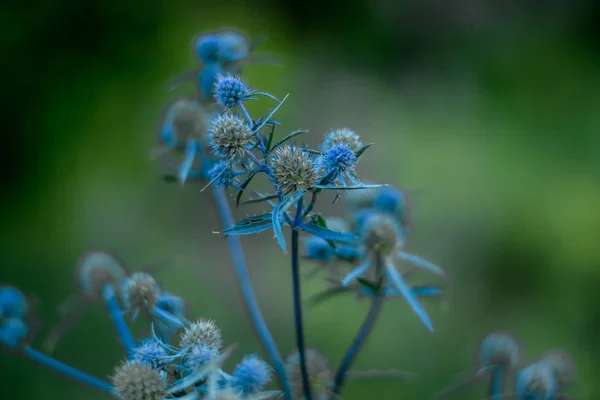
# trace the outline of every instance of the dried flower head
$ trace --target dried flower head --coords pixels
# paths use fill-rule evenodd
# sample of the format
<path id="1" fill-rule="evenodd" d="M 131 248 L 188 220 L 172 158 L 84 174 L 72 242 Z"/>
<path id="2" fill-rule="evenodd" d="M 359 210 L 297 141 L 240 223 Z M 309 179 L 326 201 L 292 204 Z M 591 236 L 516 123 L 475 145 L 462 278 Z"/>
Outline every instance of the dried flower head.
<path id="1" fill-rule="evenodd" d="M 133 353 L 132 360 L 135 361 L 146 364 L 153 369 L 161 369 L 167 366 L 170 361 L 169 355 L 164 345 L 157 340 L 151 339 L 144 341 L 135 348 Z"/>
<path id="2" fill-rule="evenodd" d="M 311 385 L 312 395 L 311 397 L 316 400 L 325 400 L 330 397 L 333 380 L 333 373 L 326 357 L 316 349 L 310 347 L 305 349 L 306 367 Z M 285 367 L 294 399 L 303 399 L 305 394 L 302 382 L 302 375 L 300 367 L 300 354 L 296 352 L 287 358 Z"/>
<path id="3" fill-rule="evenodd" d="M 160 295 L 160 289 L 158 284 L 152 276 L 144 272 L 135 272 L 123 282 L 122 289 L 122 295 L 124 304 L 126 309 L 136 311 L 153 309 Z"/>
<path id="4" fill-rule="evenodd" d="M 552 369 L 548 365 L 541 363 L 533 363 L 520 371 L 517 375 L 515 384 L 516 388 L 515 392 L 518 398 L 523 399 L 550 400 L 557 399 L 559 389 L 557 380 Z"/>
<path id="5" fill-rule="evenodd" d="M 180 342 L 180 347 L 185 349 L 186 347 L 190 349 L 201 344 L 205 344 L 218 351 L 222 348 L 222 337 L 220 329 L 216 325 L 214 321 L 205 319 L 200 319 L 200 320 L 193 322 L 185 328 L 181 335 Z"/>
<path id="6" fill-rule="evenodd" d="M 325 135 L 320 147 L 322 152 L 325 153 L 332 147 L 336 145 L 344 144 L 350 147 L 350 149 L 354 152 L 358 151 L 363 145 L 363 143 L 359 135 L 355 132 L 347 128 L 342 128 L 340 129 L 335 129 L 331 131 Z"/>
<path id="7" fill-rule="evenodd" d="M 116 369 L 115 374 L 112 379 L 115 395 L 122 400 L 163 400 L 167 387 L 167 382 L 160 376 L 158 372 L 146 364 L 135 361 L 127 361 Z"/>
<path id="8" fill-rule="evenodd" d="M 372 212 L 366 215 L 360 234 L 361 239 L 367 251 L 378 253 L 382 255 L 388 255 L 399 247 L 400 230 L 397 222 L 391 215 Z"/>
<path id="9" fill-rule="evenodd" d="M 201 136 L 206 127 L 207 115 L 202 106 L 195 99 L 182 98 L 176 100 L 168 106 L 166 113 L 161 126 L 160 139 L 161 143 L 167 145 L 174 145 L 180 142 L 184 142 L 190 139 L 195 139 Z"/>
<path id="10" fill-rule="evenodd" d="M 237 366 L 233 373 L 234 381 L 234 387 L 244 394 L 247 395 L 258 392 L 264 388 L 270 381 L 272 372 L 270 366 L 253 353 L 245 356 Z"/>
<path id="11" fill-rule="evenodd" d="M 484 338 L 480 346 L 479 355 L 479 363 L 481 367 L 484 367 L 494 365 L 501 365 L 511 369 L 516 368 L 519 362 L 521 353 L 519 344 L 515 338 L 509 334 L 496 332 L 488 335 Z"/>
<path id="12" fill-rule="evenodd" d="M 293 145 L 285 145 L 274 150 L 269 157 L 270 176 L 276 187 L 277 191 L 284 195 L 294 193 L 299 190 L 307 190 L 313 187 L 317 181 L 317 177 L 313 162 L 309 154 L 301 149 Z"/>
<path id="13" fill-rule="evenodd" d="M 219 74 L 217 78 L 214 89 L 214 96 L 217 104 L 227 109 L 231 109 L 250 97 L 252 91 L 249 87 L 239 76 L 228 74 Z"/>
<path id="14" fill-rule="evenodd" d="M 227 113 L 217 116 L 214 120 L 209 131 L 209 142 L 214 154 L 223 158 L 233 159 L 234 157 L 242 155 L 249 146 L 253 143 L 254 137 L 249 125 L 239 117 L 231 113 Z"/>
<path id="15" fill-rule="evenodd" d="M 79 284 L 86 295 L 92 297 L 101 297 L 104 286 L 109 285 L 117 285 L 128 276 L 123 262 L 114 255 L 102 250 L 93 250 L 83 255 L 78 263 L 78 271 L 77 275 Z"/>

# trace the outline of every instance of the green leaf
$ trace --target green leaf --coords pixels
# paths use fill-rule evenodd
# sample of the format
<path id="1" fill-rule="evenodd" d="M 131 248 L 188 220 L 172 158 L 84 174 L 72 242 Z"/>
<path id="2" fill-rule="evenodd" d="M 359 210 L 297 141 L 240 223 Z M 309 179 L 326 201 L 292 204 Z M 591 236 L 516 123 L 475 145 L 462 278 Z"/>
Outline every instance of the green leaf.
<path id="1" fill-rule="evenodd" d="M 318 213 L 312 215 L 312 223 L 317 225 L 328 230 L 326 220 L 322 214 Z M 335 250 L 336 248 L 335 242 L 329 239 L 325 239 L 329 246 Z"/>
<path id="2" fill-rule="evenodd" d="M 364 278 L 361 277 L 356 279 L 356 280 L 359 284 L 372 290 L 376 293 L 377 293 L 381 290 L 382 282 L 376 283 L 370 281 Z"/>
<path id="3" fill-rule="evenodd" d="M 269 200 L 275 199 L 279 196 L 276 194 L 269 194 L 271 195 L 266 195 L 256 198 L 252 198 L 238 203 L 243 205 L 248 204 L 258 203 Z"/>

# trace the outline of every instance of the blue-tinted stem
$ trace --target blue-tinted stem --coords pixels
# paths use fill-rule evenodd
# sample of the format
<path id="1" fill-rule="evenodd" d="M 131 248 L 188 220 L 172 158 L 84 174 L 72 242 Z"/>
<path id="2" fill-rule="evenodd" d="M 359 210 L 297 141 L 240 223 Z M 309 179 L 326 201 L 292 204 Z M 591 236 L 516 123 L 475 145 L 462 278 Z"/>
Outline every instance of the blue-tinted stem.
<path id="1" fill-rule="evenodd" d="M 239 105 L 240 110 L 246 119 L 248 123 L 249 127 L 253 127 L 254 123 L 248 112 L 242 102 L 240 102 Z"/>
<path id="2" fill-rule="evenodd" d="M 344 384 L 349 370 L 352 364 L 356 358 L 362 346 L 371 332 L 380 313 L 384 297 L 379 292 L 372 297 L 369 311 L 352 343 L 346 352 L 341 361 L 336 372 L 334 382 L 332 399 L 337 395 L 339 395 Z"/>
<path id="3" fill-rule="evenodd" d="M 285 366 L 274 340 L 267 326 L 255 296 L 249 274 L 247 268 L 241 242 L 238 236 L 227 236 L 226 238 L 238 281 L 238 284 L 247 309 L 255 329 L 271 361 L 273 367 L 279 380 L 286 399 L 290 400 L 292 399 L 286 375 Z M 216 205 L 222 221 L 223 226 L 227 228 L 236 225 L 224 190 L 214 185 L 211 186 Z"/>
<path id="4" fill-rule="evenodd" d="M 297 346 L 300 360 L 300 365 L 304 395 L 304 400 L 312 400 L 312 390 L 311 392 L 309 377 L 306 365 L 305 348 L 302 310 L 301 283 L 299 271 L 299 231 L 292 226 L 291 240 L 292 242 L 292 253 L 291 251 L 292 265 L 293 295 L 295 325 Z M 298 224 L 302 214 L 303 204 L 302 198 L 298 202 L 294 224 Z"/>
<path id="5" fill-rule="evenodd" d="M 504 370 L 502 366 L 496 366 L 493 370 L 491 378 L 489 393 L 490 397 L 490 400 L 500 400 L 504 397 L 503 394 Z"/>
<path id="6" fill-rule="evenodd" d="M 136 344 L 134 339 L 124 318 L 121 308 L 115 295 L 115 291 L 112 285 L 106 285 L 103 290 L 103 294 L 109 313 L 109 315 L 117 332 L 118 336 L 128 355 L 129 356 L 133 355 Z"/>
<path id="7" fill-rule="evenodd" d="M 25 355 L 30 359 L 64 376 L 105 392 L 112 393 L 112 387 L 109 383 L 94 377 L 72 367 L 58 361 L 28 346 L 23 349 Z"/>

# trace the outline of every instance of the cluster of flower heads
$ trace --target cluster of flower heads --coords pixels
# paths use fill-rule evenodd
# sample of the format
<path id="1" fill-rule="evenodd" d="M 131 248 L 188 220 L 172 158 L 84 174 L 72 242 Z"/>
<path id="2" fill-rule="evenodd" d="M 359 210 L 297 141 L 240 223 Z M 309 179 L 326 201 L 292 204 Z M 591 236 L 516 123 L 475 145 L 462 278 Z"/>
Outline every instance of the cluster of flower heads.
<path id="1" fill-rule="evenodd" d="M 129 272 L 119 257 L 104 251 L 89 251 L 78 262 L 77 273 L 79 291 L 61 306 L 62 318 L 46 338 L 45 347 L 48 354 L 91 305 L 103 302 L 128 357 L 115 369 L 110 381 L 95 378 L 29 346 L 33 322 L 31 304 L 19 290 L 9 286 L 0 287 L 0 343 L 59 373 L 123 400 L 203 399 L 222 400 L 266 399 L 283 396 L 288 400 L 322 400 L 337 399 L 352 362 L 373 325 L 383 299 L 403 298 L 426 327 L 432 331 L 434 326 L 419 299 L 441 295 L 440 285 L 411 285 L 407 279 L 419 269 L 444 278 L 444 269 L 405 250 L 410 229 L 405 192 L 386 185 L 361 183 L 355 165 L 370 146 L 351 128 L 337 128 L 325 133 L 316 150 L 295 143 L 306 130 L 295 130 L 275 141 L 276 114 L 286 100 L 255 89 L 238 76 L 243 66 L 261 59 L 254 54 L 257 43 L 238 31 L 227 30 L 196 36 L 193 49 L 199 65 L 192 72 L 179 75 L 171 83 L 172 87 L 188 81 L 195 82 L 195 95 L 174 100 L 163 115 L 155 156 L 165 156 L 168 181 L 199 182 L 213 188 L 231 251 L 244 298 L 273 367 L 254 354 L 245 355 L 230 374 L 221 369 L 224 361 L 233 354 L 233 346 L 224 348 L 221 332 L 213 320 L 189 320 L 185 300 L 164 290 L 151 274 L 149 268 Z M 238 236 L 272 230 L 280 249 L 287 251 L 284 227 L 292 229 L 292 261 L 296 330 L 298 349 L 282 362 L 254 299 Z M 318 303 L 335 295 L 348 293 L 371 300 L 371 312 L 335 372 L 324 354 L 303 344 L 300 286 L 297 278 L 299 232 L 304 232 L 305 257 L 327 271 L 328 288 L 312 299 Z M 504 398 L 506 378 L 516 372 L 514 396 L 522 400 L 554 400 L 570 398 L 561 390 L 574 379 L 574 364 L 566 352 L 550 351 L 528 366 L 519 369 L 520 348 L 511 336 L 496 332 L 482 342 L 478 366 L 470 381 L 489 376 L 491 400 Z M 326 218 L 316 210 L 317 198 L 325 192 L 332 192 L 334 204 L 344 193 L 345 218 Z M 262 203 L 269 211 L 234 222 L 223 191 L 228 190 L 235 198 L 235 205 Z M 244 103 L 263 97 L 276 104 L 257 119 L 251 116 Z M 147 320 L 150 327 L 142 339 L 134 339 L 125 316 Z M 253 178 L 262 175 L 273 185 L 269 192 L 248 194 Z M 264 391 L 274 374 L 278 377 L 281 391 Z M 461 384 L 439 393 L 441 398 L 455 391 Z M 383 371 L 397 377 L 398 371 Z"/>
<path id="2" fill-rule="evenodd" d="M 522 361 L 522 349 L 519 343 L 512 335 L 502 332 L 494 332 L 485 337 L 479 348 L 477 365 L 473 373 L 469 374 L 458 384 L 445 389 L 439 393 L 436 398 L 440 399 L 448 397 L 467 385 L 484 380 L 489 380 L 487 392 L 490 400 L 513 398 L 531 400 L 555 400 L 576 398 L 575 396 L 564 393 L 563 390 L 576 383 L 575 378 L 575 363 L 569 354 L 562 350 L 558 349 L 551 350 L 544 353 L 534 361 L 526 365 Z M 507 391 L 507 384 L 512 377 L 513 389 Z"/>
<path id="3" fill-rule="evenodd" d="M 329 273 L 328 280 L 331 285 L 329 289 L 316 296 L 315 300 L 323 300 L 333 294 L 354 293 L 359 296 L 380 296 L 387 299 L 403 297 L 429 330 L 434 330 L 431 320 L 418 300 L 419 297 L 440 296 L 443 289 L 437 285 L 409 285 L 405 279 L 419 269 L 444 277 L 445 273 L 441 268 L 423 258 L 405 251 L 406 242 L 409 229 L 408 223 L 406 197 L 403 191 L 392 187 L 383 187 L 353 193 L 344 199 L 348 218 L 331 218 L 326 220 L 325 224 L 335 231 L 355 234 L 357 238 L 354 242 L 335 245 L 319 237 L 309 237 L 304 240 L 305 258 L 319 262 Z"/>

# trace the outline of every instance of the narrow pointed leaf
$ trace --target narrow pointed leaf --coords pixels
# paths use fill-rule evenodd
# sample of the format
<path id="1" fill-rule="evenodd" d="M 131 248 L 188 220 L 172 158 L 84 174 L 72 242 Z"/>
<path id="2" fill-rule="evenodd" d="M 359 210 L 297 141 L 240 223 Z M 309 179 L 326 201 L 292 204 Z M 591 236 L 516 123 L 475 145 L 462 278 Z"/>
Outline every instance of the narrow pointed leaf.
<path id="1" fill-rule="evenodd" d="M 354 153 L 357 159 L 361 156 L 364 152 L 365 151 L 375 143 L 369 143 L 364 145 Z"/>
<path id="2" fill-rule="evenodd" d="M 356 239 L 355 235 L 347 233 L 336 232 L 322 227 L 315 223 L 312 222 L 308 223 L 301 223 L 297 226 L 308 233 L 326 240 L 332 240 L 344 242 L 352 242 Z"/>
<path id="3" fill-rule="evenodd" d="M 259 126 L 254 127 L 253 132 L 257 132 L 264 127 L 273 116 L 279 109 L 285 101 L 288 98 L 289 94 L 282 99 L 276 107 L 272 109 L 270 113 L 257 125 Z"/>
<path id="4" fill-rule="evenodd" d="M 294 137 L 304 133 L 308 133 L 310 131 L 306 130 L 295 130 L 276 143 L 275 144 L 273 147 L 274 148 L 280 146 Z"/>
<path id="5" fill-rule="evenodd" d="M 409 262 L 415 266 L 425 269 L 437 275 L 444 276 L 446 275 L 445 271 L 440 267 L 436 265 L 421 257 L 401 251 L 397 253 L 397 258 L 403 261 Z"/>
<path id="6" fill-rule="evenodd" d="M 378 283 L 372 282 L 364 278 L 360 277 L 356 279 L 356 280 L 360 285 L 367 288 L 375 293 L 379 293 L 381 289 L 381 282 Z"/>
<path id="7" fill-rule="evenodd" d="M 238 222 L 234 227 L 223 230 L 223 234 L 231 236 L 240 235 L 244 235 L 256 233 L 269 229 L 272 223 L 272 218 L 271 214 L 265 214 L 257 216 L 249 217 L 245 219 Z"/>
<path id="8" fill-rule="evenodd" d="M 188 176 L 193 165 L 197 149 L 196 143 L 190 140 L 186 144 L 185 153 L 185 157 L 183 162 L 179 168 L 178 175 L 178 181 L 182 184 L 185 182 Z"/>
<path id="9" fill-rule="evenodd" d="M 325 190 L 336 190 L 340 191 L 347 190 L 354 190 L 369 189 L 385 187 L 390 186 L 387 184 L 364 184 L 360 185 L 350 185 L 346 186 L 328 185 L 318 185 L 314 186 L 318 189 Z"/>
<path id="10" fill-rule="evenodd" d="M 387 264 L 386 267 L 388 277 L 391 283 L 394 284 L 401 293 L 410 306 L 430 332 L 433 331 L 432 323 L 428 315 L 422 305 L 418 301 L 416 297 L 412 292 L 410 288 L 404 281 L 401 275 L 395 268 L 392 264 Z"/>
<path id="11" fill-rule="evenodd" d="M 351 293 L 353 289 L 345 287 L 333 287 L 320 292 L 313 296 L 308 300 L 310 306 L 316 306 L 328 300 L 343 294 Z"/>
<path id="12" fill-rule="evenodd" d="M 278 244 L 284 253 L 287 252 L 286 243 L 285 238 L 283 234 L 283 228 L 281 218 L 281 209 L 285 202 L 290 200 L 288 198 L 276 205 L 272 213 L 272 223 L 275 236 L 276 240 L 277 240 Z"/>
<path id="13" fill-rule="evenodd" d="M 362 264 L 358 266 L 347 274 L 341 283 L 344 287 L 346 287 L 353 281 L 357 278 L 362 276 L 365 275 L 371 265 L 371 261 L 369 258 L 367 261 Z"/>
<path id="14" fill-rule="evenodd" d="M 276 194 L 271 194 L 269 195 L 265 195 L 257 198 L 253 198 L 243 201 L 242 201 L 238 204 L 240 204 L 244 205 L 249 204 L 259 203 L 264 201 L 276 199 L 279 196 Z"/>
<path id="15" fill-rule="evenodd" d="M 245 189 L 246 189 L 250 182 L 253 178 L 255 176 L 256 172 L 251 172 L 247 177 L 240 185 L 239 190 L 236 197 L 236 207 L 239 205 L 241 197 Z"/>

